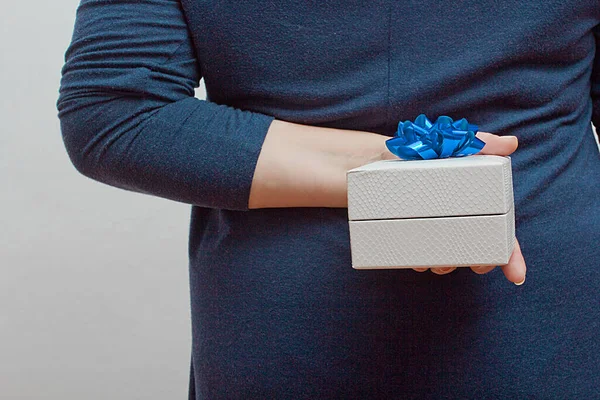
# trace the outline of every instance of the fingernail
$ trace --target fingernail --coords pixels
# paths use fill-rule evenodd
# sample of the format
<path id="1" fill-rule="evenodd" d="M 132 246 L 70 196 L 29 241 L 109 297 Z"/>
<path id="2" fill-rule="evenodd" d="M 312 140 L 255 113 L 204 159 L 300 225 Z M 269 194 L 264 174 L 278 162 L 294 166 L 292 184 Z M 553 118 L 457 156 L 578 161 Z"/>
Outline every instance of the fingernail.
<path id="1" fill-rule="evenodd" d="M 512 140 L 515 139 L 519 139 L 516 136 L 512 135 L 507 135 L 505 136 L 501 136 L 502 140 L 503 139 L 507 138 Z"/>
<path id="2" fill-rule="evenodd" d="M 447 273 L 453 270 L 453 267 L 447 267 L 443 268 L 437 268 L 437 272 L 438 271 L 442 273 Z"/>
<path id="3" fill-rule="evenodd" d="M 522 281 L 518 282 L 515 283 L 515 285 L 519 286 L 524 284 L 525 280 L 525 276 Z"/>

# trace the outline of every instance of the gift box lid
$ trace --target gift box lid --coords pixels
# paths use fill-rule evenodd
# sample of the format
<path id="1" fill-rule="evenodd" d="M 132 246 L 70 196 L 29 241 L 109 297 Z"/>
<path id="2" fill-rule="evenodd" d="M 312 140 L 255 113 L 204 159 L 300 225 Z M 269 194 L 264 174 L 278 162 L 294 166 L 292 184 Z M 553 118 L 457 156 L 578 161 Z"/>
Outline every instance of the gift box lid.
<path id="1" fill-rule="evenodd" d="M 466 157 L 414 161 L 396 160 L 379 161 L 350 170 L 347 174 L 348 190 L 348 210 L 349 220 L 367 220 L 482 215 L 506 214 L 513 207 L 513 193 L 510 157 L 479 155 Z"/>

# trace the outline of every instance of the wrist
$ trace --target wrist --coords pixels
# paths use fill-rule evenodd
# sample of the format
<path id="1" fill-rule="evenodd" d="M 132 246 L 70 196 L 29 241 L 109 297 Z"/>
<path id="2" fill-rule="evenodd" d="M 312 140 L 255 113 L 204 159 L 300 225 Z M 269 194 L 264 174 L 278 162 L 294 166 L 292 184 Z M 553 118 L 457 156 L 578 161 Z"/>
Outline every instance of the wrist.
<path id="1" fill-rule="evenodd" d="M 389 137 L 383 135 L 375 134 L 371 134 L 370 142 L 369 145 L 364 147 L 366 151 L 362 164 L 355 166 L 356 167 L 370 163 L 378 161 L 386 160 L 397 159 L 398 157 L 391 153 L 388 149 L 385 143 L 389 138 Z"/>

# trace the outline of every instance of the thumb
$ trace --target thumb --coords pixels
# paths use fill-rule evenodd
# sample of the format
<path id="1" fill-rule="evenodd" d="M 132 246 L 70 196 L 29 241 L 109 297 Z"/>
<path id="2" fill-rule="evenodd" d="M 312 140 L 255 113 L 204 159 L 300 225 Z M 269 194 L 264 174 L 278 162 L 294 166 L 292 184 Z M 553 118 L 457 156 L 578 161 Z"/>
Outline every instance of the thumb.
<path id="1" fill-rule="evenodd" d="M 517 285 L 522 285 L 525 280 L 526 270 L 526 266 L 525 261 L 520 248 L 518 241 L 516 241 L 514 250 L 511 256 L 507 265 L 501 266 L 501 268 L 507 279 Z"/>
<path id="2" fill-rule="evenodd" d="M 478 138 L 485 142 L 485 147 L 477 154 L 486 155 L 490 155 L 507 156 L 513 153 L 517 149 L 518 145 L 518 140 L 516 136 L 500 136 L 493 134 L 485 132 L 478 132 L 476 135 Z"/>

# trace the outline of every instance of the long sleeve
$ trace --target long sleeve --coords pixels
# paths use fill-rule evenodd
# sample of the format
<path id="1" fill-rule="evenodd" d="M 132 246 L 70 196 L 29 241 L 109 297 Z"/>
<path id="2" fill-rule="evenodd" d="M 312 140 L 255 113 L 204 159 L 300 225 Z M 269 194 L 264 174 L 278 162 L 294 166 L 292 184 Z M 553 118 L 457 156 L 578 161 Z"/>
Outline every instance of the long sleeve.
<path id="1" fill-rule="evenodd" d="M 64 144 L 73 164 L 84 175 L 113 186 L 205 207 L 241 210 L 246 210 L 254 171 L 263 141 L 273 118 L 269 116 L 233 108 L 194 98 L 194 90 L 201 78 L 201 63 L 197 60 L 180 2 L 172 0 L 82 0 L 78 9 L 72 41 L 66 52 L 59 97 L 57 104 Z"/>
<path id="2" fill-rule="evenodd" d="M 600 138 L 600 25 L 597 25 L 594 30 L 595 39 L 596 43 L 596 50 L 594 62 L 594 66 L 592 72 L 591 93 L 593 104 L 592 122 L 596 128 L 597 133 Z"/>

